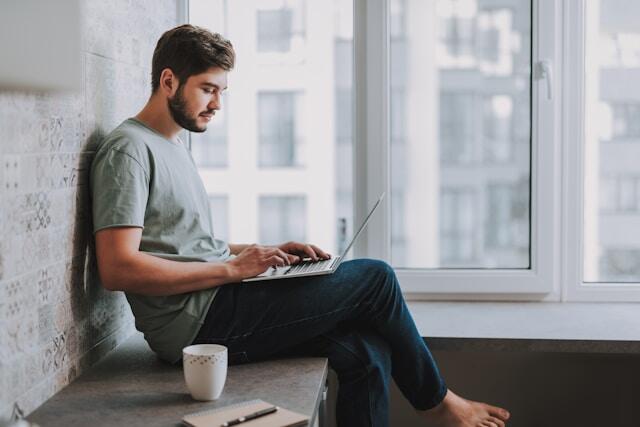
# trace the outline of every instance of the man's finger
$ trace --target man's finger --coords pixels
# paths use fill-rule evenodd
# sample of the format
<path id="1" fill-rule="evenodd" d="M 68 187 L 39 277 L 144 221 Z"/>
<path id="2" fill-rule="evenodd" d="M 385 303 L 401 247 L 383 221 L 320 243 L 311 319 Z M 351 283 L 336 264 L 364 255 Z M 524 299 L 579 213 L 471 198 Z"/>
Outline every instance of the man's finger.
<path id="1" fill-rule="evenodd" d="M 278 257 L 282 258 L 286 263 L 286 265 L 290 265 L 291 262 L 289 256 L 291 256 L 287 253 L 278 248 L 276 253 Z"/>
<path id="2" fill-rule="evenodd" d="M 285 259 L 277 255 L 274 255 L 267 259 L 269 260 L 268 261 L 270 266 L 277 266 L 281 267 L 289 264 L 287 263 L 289 262 L 285 262 Z"/>
<path id="3" fill-rule="evenodd" d="M 288 256 L 289 262 L 293 264 L 298 263 L 300 261 L 300 257 L 298 256 L 289 254 Z"/>
<path id="4" fill-rule="evenodd" d="M 318 247 L 314 245 L 310 245 L 317 254 L 324 259 L 328 259 L 332 256 Z"/>
<path id="5" fill-rule="evenodd" d="M 318 256 L 312 247 L 312 245 L 306 244 L 303 247 L 303 249 L 304 253 L 310 257 L 313 261 L 317 261 L 318 257 Z"/>
<path id="6" fill-rule="evenodd" d="M 278 247 L 270 247 L 265 250 L 267 256 L 277 256 L 282 259 L 287 260 L 289 255 Z"/>

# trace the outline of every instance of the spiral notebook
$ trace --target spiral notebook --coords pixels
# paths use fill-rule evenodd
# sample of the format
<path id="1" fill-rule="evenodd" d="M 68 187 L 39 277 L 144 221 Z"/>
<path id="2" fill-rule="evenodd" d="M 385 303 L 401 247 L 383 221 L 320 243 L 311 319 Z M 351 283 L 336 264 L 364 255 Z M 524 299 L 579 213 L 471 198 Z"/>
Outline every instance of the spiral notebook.
<path id="1" fill-rule="evenodd" d="M 184 416 L 182 420 L 183 424 L 190 427 L 218 427 L 226 422 L 272 406 L 274 405 L 261 400 L 253 400 L 210 410 L 195 413 Z M 306 426 L 309 421 L 309 417 L 280 407 L 276 412 L 239 424 L 239 427 L 291 427 Z"/>

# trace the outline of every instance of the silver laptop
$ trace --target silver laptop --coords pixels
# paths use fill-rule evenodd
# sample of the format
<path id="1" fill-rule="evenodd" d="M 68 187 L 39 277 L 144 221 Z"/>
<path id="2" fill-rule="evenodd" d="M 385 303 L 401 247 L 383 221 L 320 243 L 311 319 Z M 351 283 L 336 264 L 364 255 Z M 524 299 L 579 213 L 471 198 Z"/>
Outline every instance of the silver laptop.
<path id="1" fill-rule="evenodd" d="M 323 260 L 314 262 L 309 259 L 304 260 L 297 264 L 289 266 L 271 268 L 257 276 L 242 280 L 245 282 L 259 281 L 319 275 L 331 274 L 336 271 L 338 267 L 351 248 L 354 243 L 369 221 L 373 213 L 377 208 L 386 194 L 383 192 L 366 217 L 363 223 L 353 237 L 341 255 L 337 257 L 333 257 L 327 260 Z"/>

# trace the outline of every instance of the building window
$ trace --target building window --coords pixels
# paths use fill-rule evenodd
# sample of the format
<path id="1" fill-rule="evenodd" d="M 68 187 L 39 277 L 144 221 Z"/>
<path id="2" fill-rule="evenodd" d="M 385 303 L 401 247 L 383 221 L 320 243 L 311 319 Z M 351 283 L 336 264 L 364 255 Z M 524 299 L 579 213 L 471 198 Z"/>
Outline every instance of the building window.
<path id="1" fill-rule="evenodd" d="M 601 214 L 640 213 L 640 176 L 631 175 L 629 176 L 620 176 L 609 178 L 602 178 L 600 186 L 600 210 Z"/>
<path id="2" fill-rule="evenodd" d="M 600 277 L 604 279 L 608 282 L 636 282 L 640 276 L 640 250 L 635 248 L 611 248 L 604 249 L 599 259 L 599 263 Z"/>
<path id="3" fill-rule="evenodd" d="M 302 165 L 301 152 L 301 139 L 298 135 L 297 121 L 299 104 L 298 100 L 299 96 L 296 92 L 258 92 L 258 116 L 259 150 L 258 163 L 260 167 L 293 167 Z"/>
<path id="4" fill-rule="evenodd" d="M 260 244 L 273 245 L 282 243 L 293 240 L 294 241 L 306 242 L 306 200 L 305 196 L 260 196 L 259 203 L 260 237 Z"/>
<path id="5" fill-rule="evenodd" d="M 275 2 L 280 7 L 269 9 L 257 9 L 257 52 L 266 53 L 270 52 L 281 53 L 291 52 L 296 47 L 300 48 L 304 40 L 304 16 L 305 6 L 303 1 L 281 1 Z"/>
<path id="6" fill-rule="evenodd" d="M 210 195 L 209 199 L 212 218 L 214 237 L 221 240 L 228 241 L 230 240 L 229 230 L 228 205 L 228 196 L 224 195 Z"/>
<path id="7" fill-rule="evenodd" d="M 514 136 L 512 132 L 513 100 L 510 96 L 504 95 L 495 95 L 486 97 L 483 107 L 483 134 L 484 158 L 487 163 L 500 163 L 507 162 L 513 159 L 513 154 Z"/>
<path id="8" fill-rule="evenodd" d="M 448 53 L 454 57 L 468 57 L 472 56 L 475 50 L 474 47 L 474 36 L 475 30 L 474 25 L 474 21 L 470 19 L 455 16 L 442 20 L 443 32 L 442 41 L 446 47 Z"/>
<path id="9" fill-rule="evenodd" d="M 593 283 L 624 282 L 640 282 L 640 276 L 640 210 L 640 177 L 637 164 L 640 157 L 640 109 L 640 92 L 634 89 L 640 86 L 640 27 L 634 25 L 640 18 L 640 6 L 634 2 L 625 3 L 625 8 L 620 8 L 622 2 L 611 0 L 602 0 L 586 3 L 585 68 L 584 170 L 583 255 L 583 277 L 585 282 Z"/>
<path id="10" fill-rule="evenodd" d="M 466 265 L 476 258 L 476 227 L 474 213 L 477 209 L 474 191 L 470 189 L 450 189 L 444 188 L 441 192 L 440 215 L 440 262 L 443 267 L 457 267 Z"/>
<path id="11" fill-rule="evenodd" d="M 439 119 L 440 145 L 441 161 L 445 164 L 468 164 L 473 162 L 474 120 L 477 112 L 474 106 L 474 95 L 469 93 L 462 93 L 442 92 L 440 95 L 440 112 Z"/>
<path id="12" fill-rule="evenodd" d="M 198 167 L 207 168 L 225 168 L 228 164 L 227 127 L 226 111 L 227 106 L 225 101 L 225 107 L 217 112 L 215 116 L 208 126 L 207 132 L 190 132 L 192 156 Z"/>
<path id="13" fill-rule="evenodd" d="M 614 103 L 611 105 L 612 115 L 612 137 L 615 139 L 640 139 L 640 100 L 636 103 Z"/>
<path id="14" fill-rule="evenodd" d="M 406 253 L 407 246 L 406 237 L 407 232 L 406 225 L 403 221 L 403 218 L 392 211 L 391 220 L 391 225 L 392 235 L 391 242 L 392 250 L 394 253 L 394 261 L 400 264 L 404 264 L 407 258 Z M 394 191 L 392 194 L 392 207 L 397 212 L 404 212 L 406 208 L 405 197 L 403 191 Z"/>
<path id="15" fill-rule="evenodd" d="M 488 250 L 495 249 L 507 250 L 511 254 L 519 254 L 525 258 L 527 254 L 528 232 L 528 201 L 526 195 L 528 182 L 523 182 L 519 185 L 504 183 L 489 185 L 487 195 L 487 208 L 485 234 L 485 245 Z"/>

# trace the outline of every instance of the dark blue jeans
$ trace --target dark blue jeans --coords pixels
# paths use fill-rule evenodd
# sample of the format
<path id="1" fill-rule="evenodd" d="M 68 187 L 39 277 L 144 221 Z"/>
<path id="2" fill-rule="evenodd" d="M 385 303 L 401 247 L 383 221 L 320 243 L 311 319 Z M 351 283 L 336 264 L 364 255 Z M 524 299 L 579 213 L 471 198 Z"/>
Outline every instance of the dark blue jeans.
<path id="1" fill-rule="evenodd" d="M 403 394 L 416 409 L 425 410 L 434 407 L 444 399 L 447 389 L 428 348 L 417 330 L 403 298 L 393 269 L 385 262 L 367 259 L 358 259 L 342 263 L 334 274 L 328 275 L 241 284 L 230 284 L 220 287 L 204 323 L 193 343 L 218 343 L 228 347 L 230 364 L 263 360 L 268 358 L 290 356 L 315 356 L 328 357 L 330 366 L 338 375 L 337 421 L 340 426 L 388 426 L 389 381 L 392 375 Z"/>

